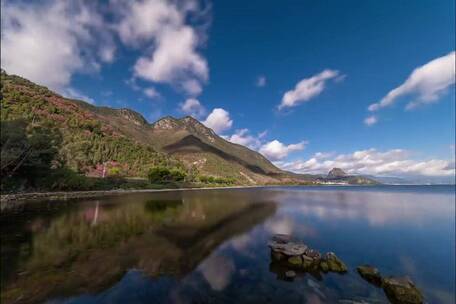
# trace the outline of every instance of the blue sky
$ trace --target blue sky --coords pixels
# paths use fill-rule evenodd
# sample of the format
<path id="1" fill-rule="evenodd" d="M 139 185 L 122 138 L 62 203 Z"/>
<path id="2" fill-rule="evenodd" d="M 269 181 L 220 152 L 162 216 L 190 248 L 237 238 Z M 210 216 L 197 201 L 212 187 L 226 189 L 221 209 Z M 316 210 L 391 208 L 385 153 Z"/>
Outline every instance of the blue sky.
<path id="1" fill-rule="evenodd" d="M 62 2 L 50 0 L 29 4 L 19 1 L 2 1 L 2 68 L 48 86 L 67 96 L 84 99 L 97 105 L 131 108 L 141 113 L 151 122 L 164 115 L 182 116 L 188 114 L 195 116 L 229 140 L 246 145 L 261 152 L 281 167 L 298 172 L 311 173 L 326 172 L 331 166 L 339 166 L 351 173 L 403 176 L 454 176 L 455 97 L 454 74 L 455 24 L 455 1 L 228 1 L 205 2 L 153 0 L 131 1 L 111 0 L 98 3 L 87 1 Z M 368 106 L 382 102 L 379 106 Z"/>

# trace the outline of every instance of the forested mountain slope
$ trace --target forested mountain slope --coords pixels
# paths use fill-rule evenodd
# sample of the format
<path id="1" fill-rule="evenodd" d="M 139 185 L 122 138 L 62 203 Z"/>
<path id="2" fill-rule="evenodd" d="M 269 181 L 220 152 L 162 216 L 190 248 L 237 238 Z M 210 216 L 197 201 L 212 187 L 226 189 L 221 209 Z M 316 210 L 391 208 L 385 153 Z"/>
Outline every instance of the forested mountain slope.
<path id="1" fill-rule="evenodd" d="M 29 144 L 24 141 L 39 130 L 48 137 L 40 139 L 51 144 L 51 152 L 47 157 L 52 159 L 52 167 L 64 166 L 79 173 L 95 176 L 109 174 L 133 177 L 145 177 L 151 168 L 159 166 L 182 170 L 194 178 L 200 175 L 218 178 L 228 178 L 238 184 L 260 184 L 298 181 L 297 177 L 280 170 L 260 154 L 245 147 L 226 141 L 197 120 L 189 116 L 179 119 L 168 117 L 163 118 L 154 123 L 150 124 L 137 112 L 127 109 L 114 109 L 106 107 L 99 107 L 77 100 L 67 99 L 45 88 L 20 77 L 8 74 L 2 70 L 1 75 L 1 112 L 2 134 L 10 136 L 8 142 L 3 143 L 7 136 L 2 136 L 2 155 L 11 158 L 9 164 L 2 161 L 2 172 L 16 166 L 14 155 L 8 155 L 8 146 L 13 144 L 12 138 L 17 135 L 7 133 L 23 131 L 23 148 Z M 17 150 L 21 150 L 21 141 L 14 140 Z"/>

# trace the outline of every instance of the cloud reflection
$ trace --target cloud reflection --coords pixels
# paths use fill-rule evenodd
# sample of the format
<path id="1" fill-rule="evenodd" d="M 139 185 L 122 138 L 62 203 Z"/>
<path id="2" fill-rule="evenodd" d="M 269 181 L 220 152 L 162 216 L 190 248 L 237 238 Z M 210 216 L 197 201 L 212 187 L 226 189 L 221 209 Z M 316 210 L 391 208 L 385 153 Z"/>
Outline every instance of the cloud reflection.
<path id="1" fill-rule="evenodd" d="M 202 263 L 199 268 L 204 277 L 209 284 L 213 290 L 220 291 L 224 290 L 230 283 L 233 275 L 235 271 L 235 266 L 231 258 L 224 256 L 215 254 L 211 256 Z"/>
<path id="2" fill-rule="evenodd" d="M 371 226 L 381 226 L 392 223 L 404 223 L 408 225 L 415 225 L 420 226 L 427 222 L 432 222 L 438 220 L 451 220 L 455 212 L 455 208 L 452 196 L 438 193 L 411 193 L 355 191 L 337 191 L 277 192 L 274 199 L 288 204 L 284 206 L 291 215 L 297 212 L 302 214 L 314 216 L 320 219 L 329 220 L 337 220 L 366 219 Z M 273 230 L 288 232 L 293 225 L 288 221 L 283 220 L 271 225 Z M 429 208 L 429 204 L 432 204 L 432 208 Z"/>

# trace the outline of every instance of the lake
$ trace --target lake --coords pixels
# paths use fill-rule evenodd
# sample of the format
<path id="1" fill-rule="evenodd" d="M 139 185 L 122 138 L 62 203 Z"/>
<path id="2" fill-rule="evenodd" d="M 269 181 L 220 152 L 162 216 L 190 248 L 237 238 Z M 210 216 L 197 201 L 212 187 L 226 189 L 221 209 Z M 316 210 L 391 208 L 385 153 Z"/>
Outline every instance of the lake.
<path id="1" fill-rule="evenodd" d="M 343 186 L 274 187 L 239 189 L 201 190 L 126 194 L 98 199 L 24 204 L 14 212 L 1 213 L 1 303 L 304 303 L 389 303 L 382 290 L 368 283 L 355 272 L 358 265 L 367 263 L 376 266 L 384 275 L 409 276 L 423 293 L 428 303 L 455 303 L 455 186 L 373 186 L 369 187 Z M 333 250 L 350 268 L 347 274 L 316 274 L 299 273 L 293 281 L 286 281 L 272 262 L 267 240 L 276 233 L 286 233 L 323 253 Z"/>

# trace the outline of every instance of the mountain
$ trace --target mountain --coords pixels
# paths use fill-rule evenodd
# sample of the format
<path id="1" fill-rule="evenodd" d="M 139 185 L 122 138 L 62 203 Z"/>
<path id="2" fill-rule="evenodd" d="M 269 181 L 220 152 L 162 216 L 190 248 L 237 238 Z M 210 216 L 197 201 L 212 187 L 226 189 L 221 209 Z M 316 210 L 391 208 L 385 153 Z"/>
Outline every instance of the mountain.
<path id="1" fill-rule="evenodd" d="M 331 184 L 352 184 L 354 185 L 359 184 L 368 185 L 377 184 L 381 183 L 374 178 L 360 175 L 349 175 L 340 168 L 334 168 L 329 171 L 326 177 L 321 177 L 317 179 L 320 183 Z"/>
<path id="2" fill-rule="evenodd" d="M 141 114 L 129 109 L 116 109 L 95 106 L 82 101 L 65 98 L 58 94 L 18 76 L 9 75 L 2 69 L 1 78 L 1 114 L 2 124 L 23 119 L 28 123 L 27 130 L 38 126 L 59 133 L 60 138 L 56 160 L 75 171 L 94 176 L 100 175 L 107 163 L 111 166 L 112 173 L 135 177 L 145 176 L 150 168 L 159 165 L 179 168 L 201 175 L 233 179 L 240 184 L 259 184 L 297 182 L 302 182 L 302 176 L 288 173 L 276 167 L 262 155 L 243 146 L 225 140 L 194 118 L 187 116 L 180 119 L 168 116 L 150 124 Z"/>
<path id="3" fill-rule="evenodd" d="M 347 175 L 342 169 L 338 168 L 334 168 L 328 173 L 327 178 L 331 179 L 332 178 L 339 178 L 347 176 Z"/>
<path id="4" fill-rule="evenodd" d="M 408 176 L 404 177 L 384 176 L 366 176 L 366 177 L 374 179 L 384 184 L 407 185 L 442 185 L 455 184 L 455 176 Z"/>

